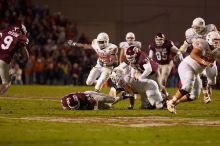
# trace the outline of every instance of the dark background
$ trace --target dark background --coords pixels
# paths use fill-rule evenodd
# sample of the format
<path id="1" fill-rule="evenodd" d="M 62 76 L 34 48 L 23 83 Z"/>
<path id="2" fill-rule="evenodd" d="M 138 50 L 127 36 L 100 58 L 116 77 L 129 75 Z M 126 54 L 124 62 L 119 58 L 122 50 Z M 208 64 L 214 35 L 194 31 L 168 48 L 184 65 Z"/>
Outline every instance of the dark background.
<path id="1" fill-rule="evenodd" d="M 139 40 L 144 44 L 148 44 L 152 39 L 155 33 L 160 32 L 164 32 L 167 36 L 169 38 L 175 42 L 183 43 L 185 30 L 190 27 L 192 22 L 194 18 L 199 17 L 204 18 L 207 24 L 212 23 L 218 27 L 220 23 L 219 14 L 220 4 L 220 0 L 33 0 L 32 4 L 46 5 L 53 11 L 59 11 L 63 13 L 63 15 L 76 22 L 78 27 L 80 31 L 86 33 L 92 40 L 99 32 L 104 31 L 108 33 L 112 42 L 117 43 L 123 40 L 126 32 L 131 31 L 135 33 L 137 40 Z"/>

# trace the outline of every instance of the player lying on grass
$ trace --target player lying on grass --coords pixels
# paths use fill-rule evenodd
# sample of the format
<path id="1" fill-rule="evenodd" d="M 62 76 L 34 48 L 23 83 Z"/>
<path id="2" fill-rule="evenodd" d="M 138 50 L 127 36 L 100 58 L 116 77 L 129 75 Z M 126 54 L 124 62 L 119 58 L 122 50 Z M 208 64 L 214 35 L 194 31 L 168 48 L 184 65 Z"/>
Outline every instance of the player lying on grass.
<path id="1" fill-rule="evenodd" d="M 65 96 L 61 99 L 61 104 L 64 110 L 89 110 L 106 109 L 110 109 L 112 104 L 113 104 L 125 98 L 121 97 L 123 96 L 117 97 L 113 97 L 107 94 L 95 92 L 96 91 L 87 91 L 83 92 L 77 92 L 71 93 Z"/>

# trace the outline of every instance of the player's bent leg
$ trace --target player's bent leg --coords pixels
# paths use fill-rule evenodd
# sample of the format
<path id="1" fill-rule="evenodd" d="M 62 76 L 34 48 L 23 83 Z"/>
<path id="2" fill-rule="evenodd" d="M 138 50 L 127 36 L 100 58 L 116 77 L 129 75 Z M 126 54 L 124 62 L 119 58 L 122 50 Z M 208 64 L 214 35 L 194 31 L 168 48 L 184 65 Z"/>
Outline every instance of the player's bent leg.
<path id="1" fill-rule="evenodd" d="M 148 100 L 152 106 L 156 107 L 158 109 L 163 108 L 163 99 L 161 94 L 159 90 L 159 88 L 156 82 L 152 80 L 148 80 L 147 84 L 148 83 L 147 87 L 146 85 L 146 89 L 145 93 L 147 96 Z"/>
<path id="2" fill-rule="evenodd" d="M 176 108 L 175 110 L 176 102 L 184 96 L 190 93 L 194 85 L 195 81 L 195 77 L 193 69 L 185 62 L 183 62 L 185 61 L 181 62 L 178 68 L 178 71 L 182 85 L 181 89 L 176 92 L 176 93 L 171 100 L 167 101 L 167 109 L 172 113 L 176 113 Z"/>
<path id="3" fill-rule="evenodd" d="M 166 83 L 172 69 L 173 65 L 173 61 L 169 61 L 171 62 L 167 65 L 164 65 L 162 68 L 162 84 L 165 88 L 166 87 Z"/>
<path id="4" fill-rule="evenodd" d="M 7 91 L 11 84 L 11 82 L 9 76 L 9 65 L 5 62 L 1 60 L 0 61 L 0 74 L 2 82 L 2 85 L 0 89 L 0 95 L 2 95 Z"/>
<path id="5" fill-rule="evenodd" d="M 216 83 L 216 79 L 218 74 L 217 66 L 216 65 L 216 61 L 213 66 L 210 68 L 211 67 L 207 68 L 206 67 L 206 72 L 208 83 L 207 87 L 208 93 L 211 98 L 212 95 L 212 85 L 213 87 Z"/>
<path id="6" fill-rule="evenodd" d="M 102 87 L 104 83 L 104 82 L 108 80 L 112 70 L 111 68 L 104 68 L 103 66 L 102 71 L 102 72 L 98 80 L 97 81 L 96 86 L 95 84 L 95 89 L 96 91 L 100 91 L 100 90 Z"/>
<path id="7" fill-rule="evenodd" d="M 93 85 L 95 81 L 98 77 L 100 74 L 101 73 L 100 68 L 96 67 L 93 67 L 91 70 L 87 79 L 86 82 L 87 85 Z"/>
<path id="8" fill-rule="evenodd" d="M 11 84 L 11 82 L 5 84 L 4 85 L 3 83 L 0 89 L 0 97 L 2 95 L 7 91 Z"/>
<path id="9" fill-rule="evenodd" d="M 208 67 L 202 72 L 201 77 L 203 83 L 203 87 L 204 101 L 205 103 L 209 103 L 210 101 L 208 100 L 212 99 L 210 97 L 212 92 L 211 91 L 212 88 L 210 87 L 216 84 L 217 71 L 218 73 L 216 63 L 213 63 L 215 64 L 211 67 Z"/>
<path id="10" fill-rule="evenodd" d="M 150 90 L 146 91 L 146 94 L 151 105 L 155 106 L 158 110 L 159 109 L 163 108 L 163 102 L 162 104 L 163 100 L 163 99 L 159 91 L 160 90 Z"/>
<path id="11" fill-rule="evenodd" d="M 114 97 L 118 96 L 116 94 L 116 89 L 113 87 L 111 87 L 109 93 L 110 96 Z"/>
<path id="12" fill-rule="evenodd" d="M 140 97 L 141 104 L 140 109 L 155 109 L 155 106 L 150 103 L 146 94 L 141 94 Z"/>

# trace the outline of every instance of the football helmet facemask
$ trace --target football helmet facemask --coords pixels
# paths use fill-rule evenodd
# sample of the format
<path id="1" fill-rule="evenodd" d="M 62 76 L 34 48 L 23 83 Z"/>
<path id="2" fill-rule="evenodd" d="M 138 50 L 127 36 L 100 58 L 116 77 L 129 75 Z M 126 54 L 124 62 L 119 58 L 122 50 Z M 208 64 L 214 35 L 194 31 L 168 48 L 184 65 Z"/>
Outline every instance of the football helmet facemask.
<path id="1" fill-rule="evenodd" d="M 102 32 L 98 34 L 97 38 L 97 42 L 100 48 L 103 49 L 107 47 L 109 43 L 109 37 L 107 33 L 103 32 Z"/>
<path id="2" fill-rule="evenodd" d="M 67 97 L 63 97 L 61 100 L 61 103 L 63 107 L 63 109 L 70 110 L 77 110 L 80 106 L 80 102 L 78 98 L 75 94 L 72 95 Z"/>
<path id="3" fill-rule="evenodd" d="M 155 42 L 157 46 L 162 46 L 164 44 L 165 40 L 165 35 L 162 33 L 157 33 L 155 36 Z"/>
<path id="4" fill-rule="evenodd" d="M 128 32 L 126 35 L 126 40 L 129 45 L 134 43 L 135 39 L 135 34 L 131 32 Z"/>
<path id="5" fill-rule="evenodd" d="M 194 31 L 198 34 L 200 34 L 205 28 L 205 22 L 203 18 L 197 17 L 199 18 L 195 18 L 192 23 L 192 27 Z"/>
<path id="6" fill-rule="evenodd" d="M 137 54 L 139 51 L 139 49 L 137 47 L 133 46 L 132 46 L 128 48 L 126 52 L 126 59 L 131 63 L 135 63 L 136 61 Z"/>
<path id="7" fill-rule="evenodd" d="M 123 78 L 123 74 L 124 74 L 122 69 L 115 68 L 110 76 L 111 79 L 114 84 L 119 84 L 119 83 L 122 79 Z"/>
<path id="8" fill-rule="evenodd" d="M 206 40 L 209 44 L 210 45 L 215 48 L 216 48 L 220 47 L 220 34 L 218 32 L 214 31 L 210 32 L 209 32 L 206 37 Z"/>

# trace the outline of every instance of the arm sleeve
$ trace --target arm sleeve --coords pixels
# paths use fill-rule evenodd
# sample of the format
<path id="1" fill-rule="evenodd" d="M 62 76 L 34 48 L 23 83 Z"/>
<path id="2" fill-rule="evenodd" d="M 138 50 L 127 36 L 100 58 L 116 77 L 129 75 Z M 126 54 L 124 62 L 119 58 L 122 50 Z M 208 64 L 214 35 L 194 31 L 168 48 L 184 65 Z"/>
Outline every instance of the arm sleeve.
<path id="1" fill-rule="evenodd" d="M 144 71 L 139 78 L 140 79 L 148 78 L 146 77 L 152 72 L 152 68 L 150 62 L 148 62 L 148 63 L 143 65 L 143 66 L 145 70 Z"/>
<path id="2" fill-rule="evenodd" d="M 151 49 L 149 52 L 149 58 L 153 59 L 154 55 L 154 53 Z"/>
<path id="3" fill-rule="evenodd" d="M 187 48 L 192 45 L 190 44 L 186 41 L 185 40 L 182 46 L 181 46 L 179 50 L 184 53 L 185 51 L 186 53 Z"/>
<path id="4" fill-rule="evenodd" d="M 172 45 L 171 50 L 173 53 L 178 53 L 176 52 L 181 51 L 173 44 L 175 43 L 171 42 Z"/>

